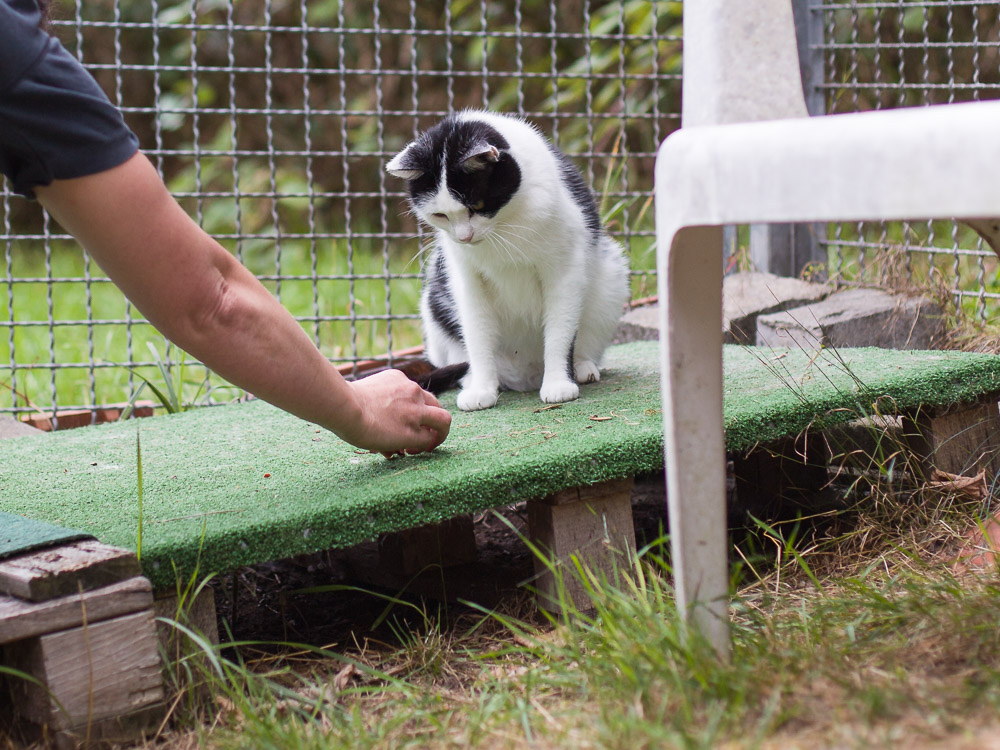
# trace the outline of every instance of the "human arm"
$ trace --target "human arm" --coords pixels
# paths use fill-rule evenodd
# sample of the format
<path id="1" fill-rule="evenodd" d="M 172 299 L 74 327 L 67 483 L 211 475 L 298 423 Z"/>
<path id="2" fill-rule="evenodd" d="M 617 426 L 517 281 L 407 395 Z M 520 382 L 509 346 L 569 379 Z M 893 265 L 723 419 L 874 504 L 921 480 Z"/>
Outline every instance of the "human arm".
<path id="1" fill-rule="evenodd" d="M 228 381 L 289 412 L 329 429 L 354 446 L 388 454 L 432 450 L 447 437 L 451 418 L 434 397 L 396 371 L 388 371 L 349 384 L 313 344 L 301 327 L 243 265 L 206 233 L 176 204 L 147 158 L 139 153 L 118 166 L 89 176 L 52 182 L 35 190 L 38 200 L 65 229 L 74 235 L 119 288 L 161 333 Z"/>

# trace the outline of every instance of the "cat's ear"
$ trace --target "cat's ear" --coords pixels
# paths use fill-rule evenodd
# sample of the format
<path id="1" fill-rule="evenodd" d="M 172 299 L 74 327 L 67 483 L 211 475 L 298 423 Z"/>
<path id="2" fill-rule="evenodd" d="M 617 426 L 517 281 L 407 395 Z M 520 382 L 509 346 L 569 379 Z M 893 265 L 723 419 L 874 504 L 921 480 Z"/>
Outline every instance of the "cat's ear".
<path id="1" fill-rule="evenodd" d="M 386 171 L 393 176 L 406 180 L 411 181 L 416 179 L 423 175 L 424 171 L 418 166 L 413 153 L 413 144 L 411 143 L 386 164 Z"/>
<path id="2" fill-rule="evenodd" d="M 461 169 L 468 173 L 480 171 L 486 167 L 489 163 L 494 163 L 498 161 L 500 156 L 500 151 L 494 146 L 485 141 L 480 141 L 466 153 L 460 163 Z"/>

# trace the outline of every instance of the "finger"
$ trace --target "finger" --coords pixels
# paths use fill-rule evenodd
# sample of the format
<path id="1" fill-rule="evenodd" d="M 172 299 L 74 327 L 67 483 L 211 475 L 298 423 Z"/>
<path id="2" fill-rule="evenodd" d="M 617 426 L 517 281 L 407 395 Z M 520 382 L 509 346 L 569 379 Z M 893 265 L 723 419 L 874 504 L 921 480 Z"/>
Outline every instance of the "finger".
<path id="1" fill-rule="evenodd" d="M 430 406 L 441 407 L 441 404 L 435 395 L 425 390 L 422 390 L 423 395 L 425 404 Z"/>
<path id="2" fill-rule="evenodd" d="M 452 420 L 452 415 L 446 410 L 440 407 L 429 406 L 424 410 L 420 420 L 421 426 L 431 429 L 445 436 L 449 433 Z"/>

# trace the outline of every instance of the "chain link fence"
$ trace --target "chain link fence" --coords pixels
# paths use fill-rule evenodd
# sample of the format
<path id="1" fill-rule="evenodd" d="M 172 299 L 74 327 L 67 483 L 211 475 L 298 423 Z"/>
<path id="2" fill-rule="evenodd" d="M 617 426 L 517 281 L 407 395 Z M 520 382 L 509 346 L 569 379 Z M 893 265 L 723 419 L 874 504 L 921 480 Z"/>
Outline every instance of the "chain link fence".
<path id="1" fill-rule="evenodd" d="M 328 357 L 349 369 L 367 358 L 383 358 L 421 343 L 417 312 L 423 247 L 429 239 L 407 214 L 402 186 L 385 175 L 383 164 L 414 135 L 448 113 L 473 106 L 522 113 L 575 159 L 598 196 L 603 216 L 632 258 L 634 299 L 655 294 L 652 195 L 653 163 L 657 144 L 680 124 L 681 2 L 627 0 L 516 0 L 499 4 L 480 0 L 383 0 L 353 5 L 331 0 L 67 0 L 57 7 L 54 31 L 91 71 L 122 111 L 175 197 L 198 222 L 243 261 L 297 318 Z M 88 410 L 129 399 L 147 378 L 163 390 L 168 379 L 181 403 L 210 403 L 240 396 L 166 343 L 125 300 L 75 243 L 35 205 L 4 188 L 0 201 L 0 236 L 5 254 L 0 284 L 0 411 L 19 414 Z M 802 1 L 813 33 L 802 46 L 820 72 L 806 82 L 807 97 L 829 112 L 993 98 L 1000 94 L 1000 3 L 954 0 L 830 2 Z M 962 224 L 924 223 L 831 226 L 823 243 L 831 276 L 843 282 L 943 286 L 981 322 L 993 318 L 1000 299 L 996 257 Z"/>
<path id="2" fill-rule="evenodd" d="M 384 173 L 384 163 L 419 131 L 451 112 L 474 106 L 517 112 L 532 120 L 576 160 L 598 195 L 604 217 L 628 249 L 634 270 L 633 293 L 637 298 L 655 293 L 651 188 L 656 145 L 679 123 L 681 6 L 675 2 L 515 0 L 506 4 L 477 0 L 383 0 L 349 5 L 333 0 L 76 0 L 57 6 L 54 33 L 84 63 L 119 107 L 173 194 L 198 222 L 245 263 L 297 318 L 329 358 L 348 367 L 420 344 L 418 309 L 422 247 L 429 239 L 406 213 L 403 186 Z M 182 403 L 209 403 L 239 396 L 158 336 L 78 247 L 35 204 L 5 190 L 0 209 L 4 264 L 0 286 L 0 410 L 17 413 L 87 410 L 128 399 L 147 379 L 165 393 L 168 380 Z"/>

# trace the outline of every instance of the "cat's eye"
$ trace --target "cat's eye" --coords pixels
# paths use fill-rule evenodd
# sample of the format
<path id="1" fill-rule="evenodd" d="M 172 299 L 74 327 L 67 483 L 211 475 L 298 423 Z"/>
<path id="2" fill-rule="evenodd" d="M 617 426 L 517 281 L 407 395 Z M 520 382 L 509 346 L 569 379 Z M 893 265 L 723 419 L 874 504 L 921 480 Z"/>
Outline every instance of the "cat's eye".
<path id="1" fill-rule="evenodd" d="M 447 219 L 447 218 L 446 214 L 442 213 L 432 213 L 431 216 L 436 219 L 443 220 Z"/>
<path id="2" fill-rule="evenodd" d="M 469 205 L 469 208 L 474 211 L 481 211 L 484 207 L 484 201 L 481 200 Z"/>

